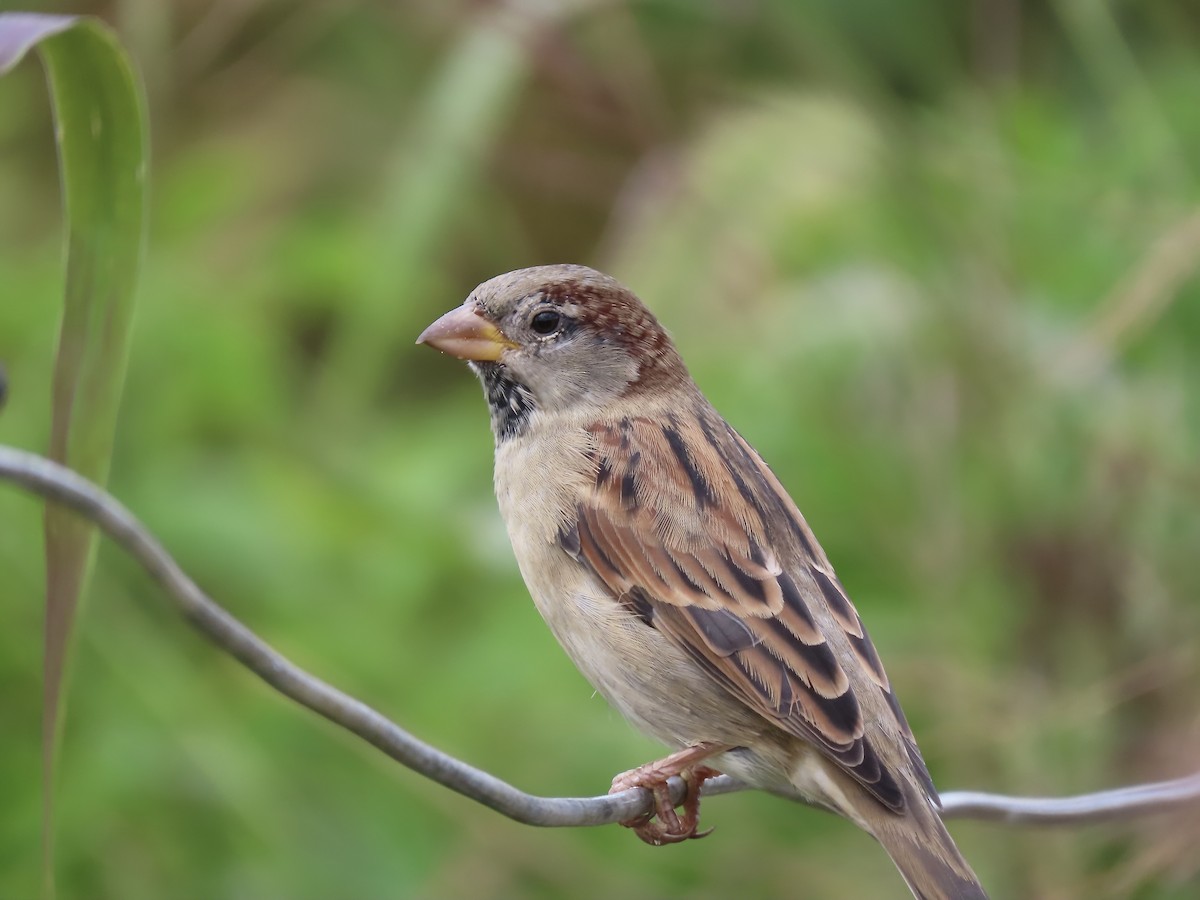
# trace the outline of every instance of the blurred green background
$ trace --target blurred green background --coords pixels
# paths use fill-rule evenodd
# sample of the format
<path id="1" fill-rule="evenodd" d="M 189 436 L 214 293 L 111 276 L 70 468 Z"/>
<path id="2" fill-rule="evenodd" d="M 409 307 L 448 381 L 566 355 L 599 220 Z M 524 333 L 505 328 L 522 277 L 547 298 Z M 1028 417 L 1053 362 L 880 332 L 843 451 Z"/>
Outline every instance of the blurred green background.
<path id="1" fill-rule="evenodd" d="M 110 484 L 209 592 L 285 653 L 443 748 L 524 788 L 551 796 L 603 793 L 611 776 L 660 753 L 609 712 L 556 647 L 526 597 L 491 495 L 491 441 L 480 391 L 463 366 L 411 343 L 421 328 L 493 273 L 544 262 L 580 261 L 616 274 L 660 313 L 708 396 L 768 459 L 806 513 L 869 625 L 940 786 L 1055 795 L 1186 773 L 1200 760 L 1200 9 L 1171 2 L 957 0 L 654 0 L 331 2 L 117 0 L 91 4 L 0 3 L 0 7 L 96 13 L 117 26 L 147 79 L 154 149 L 150 243 Z M 417 898 L 900 897 L 904 890 L 885 855 L 849 824 L 767 796 L 735 795 L 706 804 L 710 840 L 655 851 L 618 828 L 540 831 L 517 825 L 425 781 L 276 696 L 189 631 L 131 562 L 105 544 L 80 626 L 61 767 L 58 871 L 61 898 Z M 0 357 L 12 382 L 0 442 L 44 449 L 61 278 L 61 227 L 51 122 L 40 69 L 29 62 L 0 82 Z M 1194 815 L 1054 832 L 957 822 L 951 830 L 996 898 L 1193 898 L 1200 892 L 1200 824 Z M 38 891 L 41 535 L 39 505 L 5 488 L 0 504 L 0 898 L 31 898 Z"/>

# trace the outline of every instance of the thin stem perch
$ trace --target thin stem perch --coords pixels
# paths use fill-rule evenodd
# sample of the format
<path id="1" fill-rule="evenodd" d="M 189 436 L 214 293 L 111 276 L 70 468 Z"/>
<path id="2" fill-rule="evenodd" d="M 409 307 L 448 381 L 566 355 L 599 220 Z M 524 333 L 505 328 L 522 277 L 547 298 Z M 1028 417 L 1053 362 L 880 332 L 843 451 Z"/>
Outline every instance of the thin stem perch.
<path id="1" fill-rule="evenodd" d="M 36 454 L 0 445 L 0 478 L 77 512 L 95 525 L 144 567 L 186 619 L 220 649 L 229 654 L 286 697 L 349 730 L 405 766 L 516 821 L 545 827 L 590 826 L 629 820 L 652 809 L 650 792 L 637 788 L 617 794 L 585 798 L 548 798 L 528 794 L 423 742 L 375 710 L 291 663 L 206 595 L 130 511 L 104 490 L 70 469 Z M 1200 771 L 1184 778 L 1064 798 L 1030 798 L 966 791 L 943 793 L 943 817 L 997 821 L 1013 824 L 1070 825 L 1121 819 L 1162 811 L 1200 800 Z M 705 796 L 741 790 L 745 787 L 726 775 L 705 783 Z M 672 779 L 673 797 L 682 799 L 683 783 Z"/>

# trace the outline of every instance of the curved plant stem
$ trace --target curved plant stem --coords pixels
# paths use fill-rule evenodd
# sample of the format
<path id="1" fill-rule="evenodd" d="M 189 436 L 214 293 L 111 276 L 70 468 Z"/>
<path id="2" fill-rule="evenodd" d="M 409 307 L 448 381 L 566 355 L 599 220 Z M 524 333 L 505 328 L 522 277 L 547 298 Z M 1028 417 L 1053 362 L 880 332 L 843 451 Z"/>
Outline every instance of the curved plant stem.
<path id="1" fill-rule="evenodd" d="M 68 468 L 35 454 L 0 445 L 0 480 L 12 482 L 50 501 L 68 507 L 91 522 L 142 565 L 184 617 L 207 638 L 285 696 L 354 733 L 405 766 L 516 821 L 532 825 L 554 827 L 602 825 L 628 820 L 653 809 L 650 792 L 637 788 L 622 793 L 586 798 L 547 798 L 526 793 L 423 742 L 375 710 L 292 664 L 207 596 L 119 500 Z M 1184 778 L 1064 798 L 1027 798 L 965 791 L 942 794 L 945 818 L 977 819 L 1017 824 L 1072 825 L 1126 818 L 1162 811 L 1200 799 L 1200 772 Z M 706 782 L 706 796 L 746 789 L 729 776 Z M 683 784 L 678 778 L 672 780 L 673 798 L 682 799 Z"/>

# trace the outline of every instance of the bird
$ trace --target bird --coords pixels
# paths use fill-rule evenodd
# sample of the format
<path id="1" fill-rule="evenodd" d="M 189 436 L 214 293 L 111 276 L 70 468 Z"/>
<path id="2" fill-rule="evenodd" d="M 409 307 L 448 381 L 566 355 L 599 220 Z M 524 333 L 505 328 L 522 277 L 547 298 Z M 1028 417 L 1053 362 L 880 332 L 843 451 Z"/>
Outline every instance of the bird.
<path id="1" fill-rule="evenodd" d="M 488 279 L 421 333 L 417 341 L 468 363 L 483 385 L 495 447 L 494 490 L 522 577 L 542 618 L 586 680 L 636 728 L 675 751 L 614 778 L 613 791 L 644 786 L 654 796 L 654 812 L 627 823 L 643 840 L 660 846 L 706 835 L 698 829 L 700 788 L 706 779 L 722 772 L 747 785 L 837 813 L 876 838 L 919 900 L 973 900 L 988 896 L 941 821 L 938 795 L 877 651 L 816 537 L 774 472 L 703 396 L 664 327 L 636 295 L 612 277 L 585 266 L 561 264 L 520 269 Z M 671 803 L 666 784 L 677 775 L 688 789 L 679 815 Z"/>

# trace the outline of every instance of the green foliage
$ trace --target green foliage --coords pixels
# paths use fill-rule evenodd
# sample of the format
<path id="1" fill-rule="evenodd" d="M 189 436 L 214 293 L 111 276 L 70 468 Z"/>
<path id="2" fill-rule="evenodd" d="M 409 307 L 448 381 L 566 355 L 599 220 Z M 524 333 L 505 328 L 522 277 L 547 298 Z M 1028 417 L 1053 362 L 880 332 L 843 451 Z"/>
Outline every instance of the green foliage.
<path id="1" fill-rule="evenodd" d="M 479 391 L 463 368 L 411 343 L 421 328 L 486 276 L 527 264 L 575 260 L 609 270 L 640 292 L 673 331 L 702 388 L 772 464 L 805 511 L 872 631 L 939 784 L 1033 794 L 1081 791 L 1194 769 L 1200 722 L 1200 569 L 1200 323 L 1196 18 L 1181 6 L 1060 2 L 1038 9 L 1001 2 L 830 3 L 824 2 L 573 4 L 538 22 L 473 5 L 274 4 L 263 1 L 175 9 L 163 27 L 123 31 L 147 76 L 157 143 L 151 238 L 113 463 L 112 489 L 153 528 L 203 586 L 283 651 L 447 750 L 533 791 L 559 795 L 603 792 L 611 776 L 658 753 L 603 706 L 554 645 L 523 592 L 490 493 L 490 439 Z M 616 828 L 533 832 L 425 783 L 274 697 L 175 621 L 141 572 L 104 548 L 81 636 L 63 750 L 59 864 L 61 897 L 557 897 L 900 896 L 903 889 L 883 854 L 849 825 L 766 796 L 735 796 L 706 803 L 708 841 L 654 852 Z M 0 442 L 45 448 L 60 262 L 50 118 L 27 70 L 0 81 L 0 357 L 11 381 Z M 1193 827 L 1152 821 L 1051 833 L 963 823 L 953 830 L 995 896 L 1193 897 L 1199 885 Z M 0 677 L 6 752 L 0 760 L 0 896 L 31 896 L 36 886 L 39 581 L 38 505 L 0 492 Z M 117 4 L 132 24 L 145 3 Z"/>
<path id="2" fill-rule="evenodd" d="M 143 244 L 147 158 L 144 98 L 129 59 L 109 29 L 95 21 L 71 16 L 2 14 L 0 18 L 0 75 L 6 72 L 35 46 L 44 63 L 52 99 L 66 222 L 65 289 L 53 375 L 50 456 L 101 484 L 106 480 L 127 356 L 136 280 Z M 64 509 L 47 505 L 44 519 L 46 572 L 43 678 L 43 851 L 46 885 L 53 885 L 54 772 L 64 704 L 63 688 L 77 607 L 86 582 L 94 543 L 93 529 Z"/>

